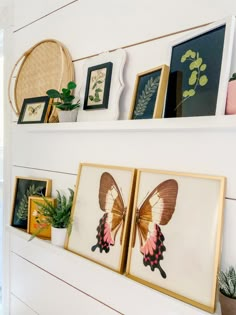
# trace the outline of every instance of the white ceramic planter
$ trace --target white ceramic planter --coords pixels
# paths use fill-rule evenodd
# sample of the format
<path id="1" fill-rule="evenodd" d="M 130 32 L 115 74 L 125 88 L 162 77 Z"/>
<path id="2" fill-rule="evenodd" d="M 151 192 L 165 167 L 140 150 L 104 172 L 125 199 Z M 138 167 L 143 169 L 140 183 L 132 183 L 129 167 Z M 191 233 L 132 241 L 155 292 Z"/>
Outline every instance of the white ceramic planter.
<path id="1" fill-rule="evenodd" d="M 59 110 L 58 112 L 59 122 L 75 122 L 77 121 L 78 109 L 79 108 L 75 108 L 75 109 L 71 111 L 67 111 Z"/>
<path id="2" fill-rule="evenodd" d="M 57 228 L 51 227 L 51 243 L 56 246 L 63 247 L 64 247 L 67 232 L 67 228 Z"/>

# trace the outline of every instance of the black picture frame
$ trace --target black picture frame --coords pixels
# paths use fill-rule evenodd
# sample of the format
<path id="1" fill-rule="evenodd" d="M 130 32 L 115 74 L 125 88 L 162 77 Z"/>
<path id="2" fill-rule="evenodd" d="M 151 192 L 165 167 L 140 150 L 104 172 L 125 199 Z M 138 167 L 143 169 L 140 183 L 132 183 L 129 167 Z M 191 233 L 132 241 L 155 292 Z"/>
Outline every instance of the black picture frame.
<path id="1" fill-rule="evenodd" d="M 113 65 L 112 62 L 109 62 L 91 67 L 88 68 L 87 74 L 85 94 L 83 110 L 103 109 L 107 109 L 108 107 L 109 98 Z"/>
<path id="2" fill-rule="evenodd" d="M 230 67 L 233 44 L 235 18 L 231 17 L 211 24 L 202 29 L 195 31 L 194 35 L 189 34 L 183 38 L 175 41 L 171 46 L 170 71 L 163 118 L 181 117 L 208 116 L 224 114 L 227 92 L 227 86 L 230 75 Z"/>
<path id="3" fill-rule="evenodd" d="M 28 216 L 28 196 L 42 196 L 49 197 L 51 193 L 51 180 L 49 179 L 30 178 L 26 177 L 21 177 L 17 176 L 15 179 L 15 186 L 13 199 L 12 208 L 11 226 L 26 230 L 27 230 Z M 29 193 L 33 191 L 36 193 Z"/>
<path id="4" fill-rule="evenodd" d="M 142 119 L 161 118 L 163 110 L 165 95 L 168 81 L 169 69 L 168 65 L 161 65 L 161 66 L 145 71 L 141 73 L 137 74 L 136 78 L 131 107 L 129 118 L 133 120 Z"/>
<path id="5" fill-rule="evenodd" d="M 24 100 L 20 113 L 18 121 L 18 124 L 26 124 L 39 123 L 43 123 L 47 122 L 51 106 L 49 104 L 50 98 L 47 96 L 39 96 L 41 97 L 28 98 L 24 99 Z"/>

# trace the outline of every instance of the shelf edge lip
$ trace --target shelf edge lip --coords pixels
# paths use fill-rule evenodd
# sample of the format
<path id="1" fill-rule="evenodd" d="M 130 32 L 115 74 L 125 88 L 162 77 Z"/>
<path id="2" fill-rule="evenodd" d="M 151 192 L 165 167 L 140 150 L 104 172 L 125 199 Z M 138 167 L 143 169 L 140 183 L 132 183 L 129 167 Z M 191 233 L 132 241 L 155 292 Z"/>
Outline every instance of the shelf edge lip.
<path id="1" fill-rule="evenodd" d="M 232 129 L 236 129 L 236 115 L 220 115 L 218 116 L 206 116 L 192 117 L 170 118 L 149 119 L 141 120 L 127 120 L 105 121 L 92 121 L 69 123 L 59 123 L 37 124 L 31 124 L 23 125 L 14 124 L 13 129 L 19 130 L 23 130 L 29 132 L 43 133 L 48 132 L 97 132 L 112 131 L 116 132 L 127 131 L 172 131 L 195 130 L 216 130 L 221 129 L 225 130 Z"/>

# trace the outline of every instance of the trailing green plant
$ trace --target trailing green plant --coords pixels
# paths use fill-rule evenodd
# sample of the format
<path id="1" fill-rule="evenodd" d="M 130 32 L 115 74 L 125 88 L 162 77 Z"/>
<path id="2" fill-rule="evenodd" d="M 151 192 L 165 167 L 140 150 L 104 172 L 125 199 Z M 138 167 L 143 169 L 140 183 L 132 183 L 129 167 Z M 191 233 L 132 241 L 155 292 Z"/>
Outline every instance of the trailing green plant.
<path id="1" fill-rule="evenodd" d="M 42 193 L 43 187 L 41 186 L 35 187 L 34 183 L 33 185 L 29 186 L 29 187 L 26 192 L 23 196 L 19 204 L 19 207 L 17 211 L 16 210 L 16 215 L 18 220 L 26 221 L 28 217 L 28 200 L 29 196 L 34 196 L 43 194 Z"/>
<path id="2" fill-rule="evenodd" d="M 75 82 L 74 81 L 70 81 L 67 85 L 67 87 L 66 88 L 62 88 L 62 91 L 61 92 L 57 90 L 53 89 L 48 90 L 46 93 L 49 97 L 55 99 L 59 99 L 59 100 L 52 103 L 52 105 L 55 105 L 56 107 L 57 108 L 64 111 L 70 111 L 80 106 L 80 100 L 74 103 L 73 102 L 75 98 L 75 97 L 72 93 L 72 92 L 76 87 L 77 86 Z"/>
<path id="3" fill-rule="evenodd" d="M 218 277 L 219 289 L 222 294 L 228 297 L 236 299 L 236 274 L 235 270 L 233 266 L 230 266 L 229 269 L 224 272 L 222 271 L 219 272 Z"/>
<path id="4" fill-rule="evenodd" d="M 233 73 L 230 79 L 229 78 L 229 82 L 235 80 L 236 80 L 236 73 Z"/>
<path id="5" fill-rule="evenodd" d="M 147 82 L 144 88 L 140 94 L 138 99 L 136 107 L 134 111 L 134 118 L 136 119 L 142 116 L 147 108 L 149 101 L 150 103 L 151 98 L 156 91 L 159 84 L 160 79 L 160 75 L 155 78 L 151 77 Z"/>
<path id="6" fill-rule="evenodd" d="M 69 235 L 72 227 L 71 212 L 72 204 L 73 204 L 74 192 L 72 189 L 68 188 L 70 194 L 68 198 L 64 195 L 62 195 L 57 189 L 57 193 L 56 202 L 54 206 L 46 197 L 42 196 L 44 203 L 36 201 L 34 201 L 38 206 L 37 214 L 35 218 L 36 222 L 38 223 L 39 229 L 31 236 L 29 240 L 31 240 L 41 232 L 45 228 L 51 225 L 52 227 L 57 228 L 67 228 Z"/>

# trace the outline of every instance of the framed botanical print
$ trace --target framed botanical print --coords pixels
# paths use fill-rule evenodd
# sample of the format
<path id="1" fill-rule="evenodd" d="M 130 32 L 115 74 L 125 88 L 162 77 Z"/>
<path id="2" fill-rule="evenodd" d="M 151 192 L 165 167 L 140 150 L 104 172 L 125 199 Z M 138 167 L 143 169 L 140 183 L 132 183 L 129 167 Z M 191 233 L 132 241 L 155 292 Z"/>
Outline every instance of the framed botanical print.
<path id="1" fill-rule="evenodd" d="M 27 230 L 28 218 L 28 198 L 31 196 L 39 196 L 43 195 L 47 197 L 51 194 L 51 179 L 43 179 L 23 177 L 18 177 L 18 175 L 15 179 L 15 184 L 13 200 L 12 211 L 11 226 Z"/>
<path id="2" fill-rule="evenodd" d="M 113 65 L 110 61 L 106 63 L 87 68 L 88 70 L 86 88 L 84 104 L 84 109 L 86 110 L 104 108 L 108 108 L 108 104 L 110 89 L 112 70 Z"/>
<path id="3" fill-rule="evenodd" d="M 126 259 L 129 231 L 133 185 L 135 173 L 134 169 L 130 168 L 92 164 L 81 164 L 79 170 L 75 194 L 72 211 L 72 228 L 71 233 L 66 242 L 65 248 L 88 259 L 100 264 L 117 272 L 121 273 L 123 272 Z"/>
<path id="4" fill-rule="evenodd" d="M 164 118 L 175 117 L 183 117 L 204 116 L 221 115 L 225 113 L 225 108 L 228 82 L 230 74 L 231 59 L 233 46 L 235 23 L 235 17 L 230 17 L 214 23 L 185 36 L 177 40 L 171 44 L 170 63 L 170 71 L 164 113 Z"/>
<path id="5" fill-rule="evenodd" d="M 48 117 L 50 110 L 49 97 L 45 96 L 41 96 L 43 97 L 28 98 L 24 99 L 24 100 L 19 117 L 18 122 L 18 124 L 23 124 L 42 123 L 47 122 Z"/>
<path id="6" fill-rule="evenodd" d="M 221 243 L 222 220 L 225 190 L 225 178 L 220 176 L 212 176 L 143 169 L 138 170 L 134 202 L 129 250 L 126 273 L 128 277 L 169 295 L 207 311 L 214 312 L 217 283 L 217 276 Z"/>
<path id="7" fill-rule="evenodd" d="M 162 114 L 165 97 L 166 89 L 168 80 L 169 68 L 167 65 L 163 65 L 156 68 L 137 74 L 136 78 L 134 91 L 132 101 L 130 114 L 128 119 L 140 119 L 161 118 Z"/>

